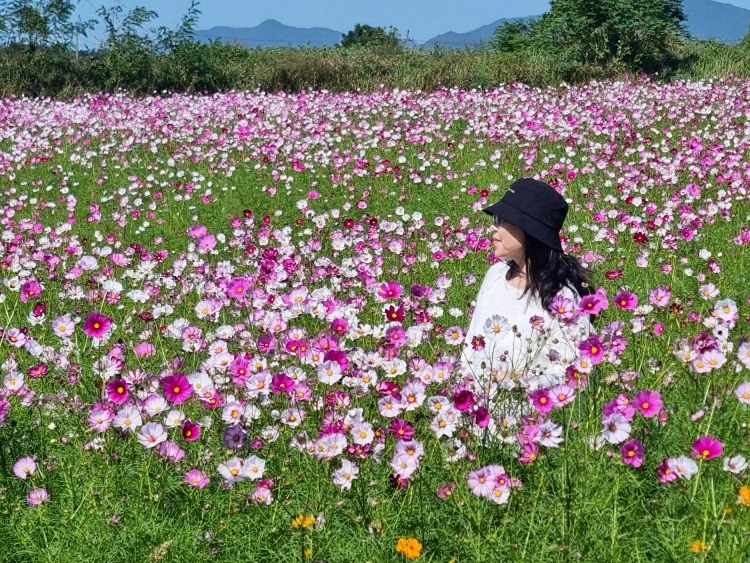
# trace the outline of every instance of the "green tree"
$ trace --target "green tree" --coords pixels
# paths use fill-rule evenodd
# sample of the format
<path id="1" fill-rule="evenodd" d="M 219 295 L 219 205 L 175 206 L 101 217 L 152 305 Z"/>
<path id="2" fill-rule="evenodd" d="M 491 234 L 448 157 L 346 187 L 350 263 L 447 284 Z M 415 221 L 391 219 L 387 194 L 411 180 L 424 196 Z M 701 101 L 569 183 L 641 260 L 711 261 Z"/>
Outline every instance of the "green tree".
<path id="1" fill-rule="evenodd" d="M 489 43 L 490 47 L 495 51 L 507 53 L 522 51 L 532 46 L 535 27 L 535 22 L 517 21 L 506 22 L 496 29 Z"/>
<path id="2" fill-rule="evenodd" d="M 499 51 L 515 51 L 533 47 L 560 54 L 560 60 L 578 64 L 599 64 L 620 63 L 635 71 L 653 72 L 665 69 L 675 62 L 675 46 L 682 40 L 687 38 L 687 33 L 682 24 L 685 18 L 681 0 L 552 0 L 549 11 L 536 22 L 529 24 L 518 23 L 507 24 L 496 31 L 491 44 Z"/>
<path id="3" fill-rule="evenodd" d="M 398 32 L 395 28 L 386 29 L 381 27 L 375 27 L 368 25 L 356 24 L 354 29 L 343 35 L 339 45 L 344 48 L 358 46 L 393 49 L 400 48 L 401 43 Z"/>
<path id="4" fill-rule="evenodd" d="M 0 3 L 0 10 L 5 25 L 1 30 L 7 32 L 6 40 L 10 43 L 21 43 L 31 46 L 72 45 L 77 27 L 70 20 L 75 8 L 72 0 L 7 0 Z M 85 29 L 89 29 L 94 22 L 89 21 L 79 24 Z"/>
<path id="5" fill-rule="evenodd" d="M 577 62 L 599 64 L 613 62 L 624 63 L 634 70 L 645 71 L 656 71 L 669 64 L 673 56 L 675 44 L 688 36 L 682 24 L 685 18 L 681 0 L 552 0 L 550 11 L 542 16 L 537 29 L 537 38 L 548 47 L 567 51 Z"/>
<path id="6" fill-rule="evenodd" d="M 163 26 L 158 29 L 157 34 L 157 42 L 161 49 L 171 52 L 174 52 L 180 45 L 193 41 L 199 17 L 201 13 L 198 7 L 199 2 L 196 0 L 192 0 L 191 4 L 187 12 L 182 18 L 180 25 L 173 30 Z"/>

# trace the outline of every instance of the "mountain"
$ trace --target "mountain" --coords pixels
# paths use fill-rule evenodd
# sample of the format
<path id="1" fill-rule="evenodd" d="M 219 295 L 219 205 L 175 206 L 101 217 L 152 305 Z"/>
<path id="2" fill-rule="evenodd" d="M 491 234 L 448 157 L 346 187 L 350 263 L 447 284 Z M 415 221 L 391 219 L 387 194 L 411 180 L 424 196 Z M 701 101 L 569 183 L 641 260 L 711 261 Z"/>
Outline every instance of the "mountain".
<path id="1" fill-rule="evenodd" d="M 266 20 L 257 26 L 250 28 L 239 28 L 220 26 L 205 30 L 197 30 L 194 35 L 196 40 L 202 42 L 210 42 L 216 40 L 226 43 L 234 43 L 249 47 L 302 46 L 316 47 L 331 46 L 340 42 L 342 38 L 341 32 L 325 28 L 310 28 L 306 29 L 287 26 L 275 20 Z"/>
<path id="2" fill-rule="evenodd" d="M 714 39 L 729 43 L 736 43 L 747 33 L 750 27 L 750 11 L 736 6 L 710 0 L 683 0 L 683 9 L 686 15 L 686 26 L 692 37 L 700 39 Z"/>
<path id="3" fill-rule="evenodd" d="M 208 30 L 195 31 L 195 39 L 202 42 L 208 42 L 216 40 L 228 43 L 236 43 L 249 47 L 298 46 L 320 47 L 337 45 L 344 35 L 339 31 L 326 28 L 300 28 L 287 26 L 275 20 L 267 20 L 253 28 L 215 27 Z M 683 0 L 683 7 L 686 17 L 685 27 L 692 37 L 705 40 L 712 39 L 728 43 L 737 43 L 750 29 L 750 11 L 736 6 L 712 0 Z M 460 49 L 477 46 L 489 40 L 497 27 L 507 22 L 534 20 L 538 15 L 523 18 L 500 19 L 494 22 L 465 33 L 448 32 L 434 37 L 419 46 L 430 50 L 436 45 Z"/>
<path id="4" fill-rule="evenodd" d="M 685 27 L 693 38 L 706 40 L 713 39 L 728 43 L 735 43 L 741 40 L 750 28 L 750 11 L 736 6 L 712 0 L 683 0 L 683 9 L 686 16 Z M 423 46 L 431 48 L 437 43 L 449 48 L 458 48 L 473 47 L 488 41 L 492 36 L 496 28 L 506 22 L 522 20 L 529 21 L 535 17 L 514 19 L 502 19 L 469 32 L 463 33 L 455 33 L 451 32 L 440 35 L 427 41 Z"/>
<path id="5" fill-rule="evenodd" d="M 539 16 L 532 16 L 523 18 L 504 18 L 490 24 L 481 27 L 469 32 L 463 33 L 448 32 L 432 38 L 420 46 L 430 50 L 437 45 L 441 45 L 445 47 L 458 49 L 475 46 L 487 41 L 492 37 L 496 28 L 506 23 L 511 23 L 519 21 L 529 21 L 534 19 Z"/>

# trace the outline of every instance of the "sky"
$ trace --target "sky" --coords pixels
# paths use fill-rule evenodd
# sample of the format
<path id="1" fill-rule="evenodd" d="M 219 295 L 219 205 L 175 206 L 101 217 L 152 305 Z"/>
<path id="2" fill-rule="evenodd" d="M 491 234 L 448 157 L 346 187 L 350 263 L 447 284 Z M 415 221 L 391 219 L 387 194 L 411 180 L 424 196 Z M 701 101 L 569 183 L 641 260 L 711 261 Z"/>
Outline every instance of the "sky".
<path id="1" fill-rule="evenodd" d="M 460 33 L 467 32 L 500 19 L 536 15 L 546 12 L 549 7 L 549 0 L 264 0 L 205 0 L 198 4 L 200 14 L 197 29 L 209 29 L 214 26 L 253 27 L 268 19 L 274 19 L 286 25 L 305 28 L 323 27 L 346 33 L 358 23 L 387 28 L 394 27 L 405 37 L 417 43 L 424 42 L 439 34 L 451 31 Z M 147 25 L 146 30 L 162 26 L 175 28 L 190 6 L 190 0 L 77 0 L 78 8 L 72 20 L 102 19 L 95 12 L 103 5 L 107 7 L 122 5 L 124 15 L 138 5 L 158 12 L 159 18 Z M 101 41 L 103 34 L 100 27 L 89 32 L 86 46 L 93 47 Z M 727 3 L 750 10 L 750 0 L 723 0 Z"/>

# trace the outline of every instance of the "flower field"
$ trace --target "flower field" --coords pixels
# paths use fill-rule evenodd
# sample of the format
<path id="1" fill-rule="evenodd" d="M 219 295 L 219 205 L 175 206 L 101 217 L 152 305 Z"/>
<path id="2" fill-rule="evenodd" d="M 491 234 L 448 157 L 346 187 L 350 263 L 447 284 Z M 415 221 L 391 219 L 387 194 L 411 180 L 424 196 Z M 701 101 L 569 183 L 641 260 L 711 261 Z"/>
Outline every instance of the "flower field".
<path id="1" fill-rule="evenodd" d="M 124 94 L 92 95 L 75 100 L 5 99 L 0 107 L 0 331 L 0 543 L 3 561 L 632 561 L 741 560 L 750 548 L 750 263 L 750 81 L 657 83 L 642 80 L 542 90 L 513 85 L 490 91 L 383 91 L 345 94 L 311 91 L 293 95 L 258 92 L 133 98 Z M 592 272 L 592 293 L 577 302 L 556 300 L 556 321 L 567 328 L 590 316 L 593 332 L 572 331 L 576 357 L 560 359 L 566 380 L 551 387 L 474 372 L 461 359 L 465 339 L 483 347 L 504 325 L 502 303 L 484 335 L 466 334 L 480 280 L 491 263 L 490 220 L 480 210 L 497 200 L 514 178 L 533 176 L 552 184 L 571 202 L 563 242 Z"/>

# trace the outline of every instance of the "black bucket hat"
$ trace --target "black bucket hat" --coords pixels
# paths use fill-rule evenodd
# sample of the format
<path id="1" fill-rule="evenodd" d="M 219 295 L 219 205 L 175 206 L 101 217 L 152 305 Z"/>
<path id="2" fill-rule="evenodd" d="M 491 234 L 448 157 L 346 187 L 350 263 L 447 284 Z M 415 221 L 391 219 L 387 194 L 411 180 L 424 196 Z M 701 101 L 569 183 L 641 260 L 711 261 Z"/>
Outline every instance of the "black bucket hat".
<path id="1" fill-rule="evenodd" d="M 522 229 L 525 234 L 534 237 L 544 244 L 556 250 L 563 251 L 559 235 L 568 211 L 568 205 L 564 198 L 553 188 L 544 182 L 528 178 L 523 178 L 514 182 L 499 201 L 483 210 L 488 214 L 508 222 Z"/>

